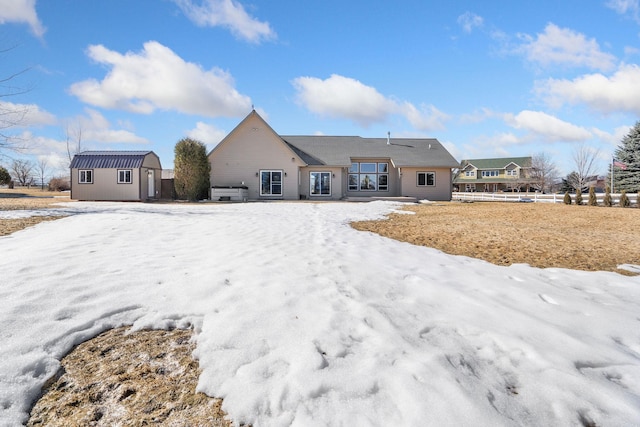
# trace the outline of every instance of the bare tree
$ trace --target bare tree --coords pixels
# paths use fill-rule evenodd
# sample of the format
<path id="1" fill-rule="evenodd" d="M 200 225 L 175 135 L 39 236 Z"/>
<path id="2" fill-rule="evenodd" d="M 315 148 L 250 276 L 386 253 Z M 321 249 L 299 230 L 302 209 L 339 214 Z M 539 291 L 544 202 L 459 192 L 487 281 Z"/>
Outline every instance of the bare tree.
<path id="1" fill-rule="evenodd" d="M 531 186 L 538 191 L 545 192 L 549 189 L 558 175 L 557 167 L 551 158 L 547 153 L 542 152 L 532 156 L 532 160 L 530 176 L 531 180 Z"/>
<path id="2" fill-rule="evenodd" d="M 44 189 L 45 182 L 44 184 L 46 174 L 48 169 L 48 162 L 46 158 L 41 158 L 37 165 L 37 171 L 40 179 L 41 185 L 41 190 L 45 190 Z"/>
<path id="3" fill-rule="evenodd" d="M 9 134 L 8 130 L 20 125 L 24 120 L 28 112 L 28 108 L 23 106 L 17 106 L 14 104 L 2 101 L 3 98 L 24 94 L 30 90 L 22 87 L 17 84 L 18 77 L 27 72 L 30 68 L 26 68 L 21 71 L 11 74 L 5 77 L 0 77 L 0 155 L 3 155 L 5 151 L 23 151 L 26 147 L 26 141 L 16 136 Z M 0 54 L 4 54 L 14 48 L 0 50 Z"/>
<path id="4" fill-rule="evenodd" d="M 14 178 L 20 185 L 25 186 L 29 186 L 33 184 L 33 179 L 32 172 L 34 167 L 32 162 L 28 161 L 29 160 L 14 159 L 11 166 L 11 172 Z"/>
<path id="5" fill-rule="evenodd" d="M 567 176 L 568 183 L 576 190 L 586 191 L 589 183 L 596 176 L 596 167 L 595 162 L 600 152 L 584 145 L 580 145 L 575 150 L 572 156 L 576 170 Z"/>
<path id="6" fill-rule="evenodd" d="M 82 151 L 82 127 L 80 123 L 78 123 L 77 127 L 72 129 L 67 125 L 65 133 L 66 135 L 66 145 L 69 163 L 69 167 L 74 156 Z"/>

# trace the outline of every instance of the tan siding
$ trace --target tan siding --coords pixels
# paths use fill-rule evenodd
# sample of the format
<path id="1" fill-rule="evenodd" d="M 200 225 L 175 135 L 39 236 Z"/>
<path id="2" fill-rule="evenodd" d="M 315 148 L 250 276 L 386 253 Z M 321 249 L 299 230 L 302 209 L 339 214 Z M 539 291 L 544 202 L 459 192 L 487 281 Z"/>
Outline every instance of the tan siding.
<path id="1" fill-rule="evenodd" d="M 402 176 L 401 179 L 401 186 L 402 196 L 415 197 L 419 199 L 424 199 L 436 201 L 447 201 L 451 199 L 451 170 L 448 168 L 423 168 L 405 167 L 401 169 Z M 435 186 L 417 186 L 417 172 L 436 172 Z"/>
<path id="2" fill-rule="evenodd" d="M 139 169 L 132 169 L 132 184 L 117 184 L 117 173 L 118 169 L 93 169 L 93 184 L 78 184 L 79 174 L 77 169 L 72 169 L 72 199 L 78 200 L 123 201 L 140 200 L 139 195 L 140 186 Z"/>
<path id="3" fill-rule="evenodd" d="M 344 190 L 346 187 L 343 178 L 343 171 L 340 167 L 312 166 L 300 168 L 300 194 L 311 200 L 340 200 L 344 195 Z M 310 195 L 310 172 L 329 172 L 332 174 L 331 181 L 331 196 L 321 195 Z"/>
<path id="4" fill-rule="evenodd" d="M 299 200 L 298 168 L 304 164 L 261 119 L 254 116 L 244 122 L 217 147 L 209 155 L 212 168 L 211 173 L 211 186 L 238 186 L 243 184 L 248 187 L 249 199 L 253 200 L 273 198 L 274 197 L 260 197 L 260 177 L 255 175 L 261 170 L 281 170 L 287 175 L 283 177 L 283 195 L 275 198 L 294 200 Z"/>

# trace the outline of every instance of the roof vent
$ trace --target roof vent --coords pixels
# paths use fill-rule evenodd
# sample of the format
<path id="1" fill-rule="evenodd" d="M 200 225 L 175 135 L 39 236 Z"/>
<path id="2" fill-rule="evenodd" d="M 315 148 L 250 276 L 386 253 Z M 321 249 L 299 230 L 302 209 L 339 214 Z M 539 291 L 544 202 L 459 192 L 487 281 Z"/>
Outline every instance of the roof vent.
<path id="1" fill-rule="evenodd" d="M 387 135 L 387 145 L 390 145 L 390 132 L 388 132 Z"/>

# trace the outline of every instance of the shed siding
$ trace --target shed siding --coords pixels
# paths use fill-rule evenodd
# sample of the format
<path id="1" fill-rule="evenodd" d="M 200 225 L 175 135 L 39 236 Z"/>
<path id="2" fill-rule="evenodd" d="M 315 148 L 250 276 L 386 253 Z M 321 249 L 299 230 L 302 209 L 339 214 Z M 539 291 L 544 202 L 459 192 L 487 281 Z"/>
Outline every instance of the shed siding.
<path id="1" fill-rule="evenodd" d="M 117 173 L 118 169 L 93 169 L 93 184 L 81 184 L 78 182 L 79 178 L 78 168 L 72 171 L 72 199 L 81 200 L 113 201 L 118 200 L 127 201 L 140 200 L 140 183 L 139 170 L 132 169 L 132 184 L 117 184 Z"/>
<path id="2" fill-rule="evenodd" d="M 211 165 L 211 186 L 239 186 L 245 184 L 248 188 L 248 196 L 250 200 L 289 199 L 294 200 L 299 198 L 298 168 L 304 165 L 290 148 L 258 117 L 252 116 L 237 128 L 217 147 L 210 153 L 209 158 Z M 280 170 L 284 171 L 282 196 L 266 197 L 260 197 L 260 177 L 255 175 L 262 170 Z"/>

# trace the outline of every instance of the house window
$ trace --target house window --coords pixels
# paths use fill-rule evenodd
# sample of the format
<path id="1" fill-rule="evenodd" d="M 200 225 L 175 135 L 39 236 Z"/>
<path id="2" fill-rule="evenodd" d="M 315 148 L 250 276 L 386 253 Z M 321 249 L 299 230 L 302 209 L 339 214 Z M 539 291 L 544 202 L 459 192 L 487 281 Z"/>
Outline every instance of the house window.
<path id="1" fill-rule="evenodd" d="M 310 195 L 315 196 L 324 196 L 331 195 L 331 172 L 310 172 Z"/>
<path id="2" fill-rule="evenodd" d="M 118 170 L 118 184 L 131 184 L 132 182 L 132 171 L 130 170 Z"/>
<path id="3" fill-rule="evenodd" d="M 79 170 L 79 175 L 78 182 L 82 184 L 92 184 L 93 182 L 93 170 Z"/>
<path id="4" fill-rule="evenodd" d="M 517 169 L 510 169 L 512 170 L 507 170 L 506 172 L 507 176 L 518 176 Z"/>
<path id="5" fill-rule="evenodd" d="M 482 177 L 495 177 L 499 176 L 499 171 L 497 170 L 485 170 L 487 171 L 482 171 Z"/>
<path id="6" fill-rule="evenodd" d="M 282 178 L 283 172 L 280 170 L 260 170 L 260 177 L 261 181 L 260 194 L 262 196 L 282 196 Z"/>
<path id="7" fill-rule="evenodd" d="M 417 185 L 420 186 L 434 186 L 435 184 L 435 172 L 417 172 Z"/>
<path id="8" fill-rule="evenodd" d="M 371 162 L 363 162 L 361 163 L 352 163 L 349 171 L 348 182 L 348 189 L 351 191 L 388 191 L 388 176 L 389 168 L 388 163 L 384 162 L 375 163 Z"/>
<path id="9" fill-rule="evenodd" d="M 465 171 L 465 176 L 468 177 L 474 177 L 475 175 L 475 171 L 473 170 L 469 170 L 471 171 Z"/>

